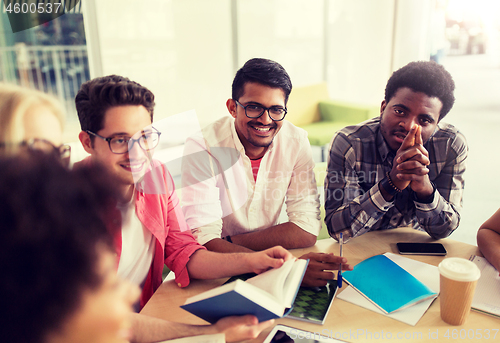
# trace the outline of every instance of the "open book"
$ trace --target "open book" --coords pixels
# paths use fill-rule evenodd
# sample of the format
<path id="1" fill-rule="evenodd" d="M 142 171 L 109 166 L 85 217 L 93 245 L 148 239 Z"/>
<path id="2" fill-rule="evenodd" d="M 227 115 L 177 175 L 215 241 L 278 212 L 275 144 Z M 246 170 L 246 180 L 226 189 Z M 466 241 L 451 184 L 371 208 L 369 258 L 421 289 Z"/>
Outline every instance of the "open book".
<path id="1" fill-rule="evenodd" d="M 286 318 L 290 318 L 322 325 L 325 321 L 337 292 L 337 280 L 329 280 L 326 286 L 318 287 L 312 287 L 300 286 L 290 311 L 287 311 Z M 245 281 L 257 275 L 254 273 L 248 273 L 231 277 L 226 283 L 226 284 L 239 279 Z"/>
<path id="2" fill-rule="evenodd" d="M 215 323 L 221 318 L 229 316 L 250 314 L 254 315 L 261 321 L 283 317 L 292 305 L 307 268 L 308 260 L 299 259 L 286 261 L 280 268 L 269 270 L 245 281 L 239 280 L 232 282 L 202 293 L 187 299 L 182 308 L 211 323 Z"/>
<path id="3" fill-rule="evenodd" d="M 474 255 L 469 259 L 476 264 L 481 271 L 481 275 L 478 281 L 472 303 L 472 309 L 485 313 L 500 317 L 500 278 L 499 273 L 484 257 L 474 256 Z"/>
<path id="4" fill-rule="evenodd" d="M 403 309 L 430 298 L 436 297 L 437 293 L 433 291 L 385 255 L 377 255 L 363 261 L 355 266 L 352 271 L 343 272 L 342 276 L 350 285 L 386 314 Z"/>

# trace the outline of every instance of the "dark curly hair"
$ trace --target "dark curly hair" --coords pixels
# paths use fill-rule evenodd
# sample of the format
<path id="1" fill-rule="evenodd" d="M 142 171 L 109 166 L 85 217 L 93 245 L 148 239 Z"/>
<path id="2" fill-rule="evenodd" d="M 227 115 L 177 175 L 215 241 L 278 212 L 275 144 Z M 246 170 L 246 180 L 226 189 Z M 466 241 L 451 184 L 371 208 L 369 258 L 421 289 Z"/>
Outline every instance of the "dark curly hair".
<path id="1" fill-rule="evenodd" d="M 258 58 L 254 58 L 247 61 L 242 68 L 239 69 L 236 74 L 232 84 L 232 99 L 237 100 L 244 94 L 244 85 L 248 82 L 253 82 L 268 86 L 272 88 L 279 88 L 283 90 L 285 97 L 285 104 L 286 104 L 290 93 L 292 89 L 291 79 L 285 69 L 278 63 L 268 59 Z"/>
<path id="2" fill-rule="evenodd" d="M 102 245 L 113 251 L 112 235 L 102 220 L 115 199 L 107 177 L 103 177 L 103 169 L 96 167 L 79 169 L 75 171 L 68 171 L 53 159 L 40 153 L 34 152 L 28 155 L 0 159 L 0 274 L 2 278 L 0 285 L 0 316 L 2 320 L 0 335 L 2 342 L 17 343 L 42 343 L 48 334 L 58 329 L 80 304 L 80 296 L 85 290 L 97 288 L 103 280 L 97 268 Z"/>
<path id="3" fill-rule="evenodd" d="M 430 97 L 437 97 L 443 104 L 440 114 L 439 121 L 446 116 L 453 106 L 455 99 L 453 94 L 455 87 L 454 81 L 449 73 L 445 70 L 443 66 L 431 61 L 419 61 L 417 62 L 412 62 L 394 72 L 388 81 L 385 91 L 385 102 L 388 103 L 397 91 L 398 89 L 406 87 L 411 89 L 416 92 L 421 92 Z"/>
<path id="4" fill-rule="evenodd" d="M 116 75 L 110 75 L 103 77 L 99 77 L 83 83 L 75 98 L 76 108 L 82 131 L 88 130 L 95 133 L 102 129 L 106 111 L 111 108 L 116 106 L 133 105 L 143 105 L 150 114 L 152 123 L 155 103 L 154 100 L 154 94 L 149 90 L 138 83 L 130 80 L 128 78 Z M 91 136 L 92 142 L 94 137 Z"/>

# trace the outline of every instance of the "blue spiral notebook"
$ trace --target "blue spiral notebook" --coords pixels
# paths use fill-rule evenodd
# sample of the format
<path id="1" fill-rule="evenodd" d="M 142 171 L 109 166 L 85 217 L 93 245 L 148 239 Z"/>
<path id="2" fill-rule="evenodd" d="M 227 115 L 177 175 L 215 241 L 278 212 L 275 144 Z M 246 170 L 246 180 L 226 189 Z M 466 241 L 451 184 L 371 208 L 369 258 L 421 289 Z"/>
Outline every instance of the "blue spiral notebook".
<path id="1" fill-rule="evenodd" d="M 342 273 L 343 279 L 385 313 L 389 313 L 406 308 L 417 303 L 436 296 L 436 293 L 430 289 L 417 279 L 390 259 L 383 255 L 377 255 L 363 261 L 355 266 L 352 271 L 346 271 Z"/>

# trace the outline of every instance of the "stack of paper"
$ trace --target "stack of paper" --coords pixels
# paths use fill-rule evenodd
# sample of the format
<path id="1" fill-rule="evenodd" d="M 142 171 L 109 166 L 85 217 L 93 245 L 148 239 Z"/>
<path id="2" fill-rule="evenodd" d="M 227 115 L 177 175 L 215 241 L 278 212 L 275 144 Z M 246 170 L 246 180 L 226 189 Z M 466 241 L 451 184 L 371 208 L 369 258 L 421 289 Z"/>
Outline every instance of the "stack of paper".
<path id="1" fill-rule="evenodd" d="M 481 276 L 476 287 L 475 293 L 472 304 L 472 308 L 479 311 L 496 316 L 500 316 L 500 279 L 499 272 L 483 257 L 475 256 L 471 256 L 470 260 L 478 266 L 481 272 Z"/>
<path id="2" fill-rule="evenodd" d="M 411 325 L 415 325 L 420 319 L 437 296 L 439 289 L 439 273 L 437 267 L 391 253 L 387 253 L 383 255 L 405 270 L 429 289 L 432 294 L 427 299 L 405 308 L 387 314 L 388 311 L 383 310 L 357 291 L 351 286 L 348 287 L 338 295 L 338 298 L 345 300 L 384 315 Z M 398 289 L 404 292 L 405 290 L 401 284 L 397 279 L 392 278 L 392 285 L 388 289 L 393 292 Z M 348 272 L 344 272 L 342 276 L 349 282 L 345 275 Z M 385 275 L 382 272 L 381 276 Z"/>

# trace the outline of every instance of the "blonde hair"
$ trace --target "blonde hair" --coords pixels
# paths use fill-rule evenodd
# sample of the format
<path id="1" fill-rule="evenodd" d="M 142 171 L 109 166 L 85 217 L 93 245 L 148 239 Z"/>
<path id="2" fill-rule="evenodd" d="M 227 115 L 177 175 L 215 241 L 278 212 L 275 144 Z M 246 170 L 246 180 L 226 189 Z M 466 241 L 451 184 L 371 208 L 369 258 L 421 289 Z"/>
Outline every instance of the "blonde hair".
<path id="1" fill-rule="evenodd" d="M 15 148 L 16 143 L 21 143 L 24 139 L 25 134 L 23 122 L 25 115 L 36 106 L 45 106 L 54 114 L 63 128 L 64 124 L 64 111 L 59 101 L 54 97 L 37 90 L 30 89 L 11 84 L 8 84 L 0 82 L 0 143 L 5 143 L 5 152 L 8 152 Z"/>

